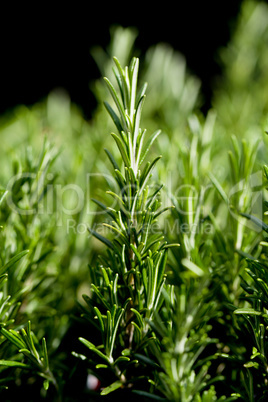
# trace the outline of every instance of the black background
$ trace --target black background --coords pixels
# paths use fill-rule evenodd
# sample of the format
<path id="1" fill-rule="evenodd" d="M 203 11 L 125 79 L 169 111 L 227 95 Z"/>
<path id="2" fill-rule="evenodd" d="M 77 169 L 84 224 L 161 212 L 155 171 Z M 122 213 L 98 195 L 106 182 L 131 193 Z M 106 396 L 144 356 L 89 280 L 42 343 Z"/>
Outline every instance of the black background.
<path id="1" fill-rule="evenodd" d="M 142 53 L 150 46 L 159 42 L 168 42 L 185 56 L 189 70 L 200 78 L 203 84 L 202 90 L 205 98 L 205 107 L 209 107 L 211 91 L 211 80 L 216 74 L 220 74 L 220 67 L 216 61 L 217 49 L 227 44 L 239 13 L 241 0 L 218 1 L 158 2 L 131 2 L 108 4 L 101 2 L 95 3 L 91 2 L 63 4 L 62 7 L 39 3 L 34 7 L 17 6 L 13 5 L 1 13 L 1 36 L 0 115 L 20 104 L 30 105 L 46 97 L 53 88 L 62 87 L 66 89 L 74 103 L 80 106 L 86 118 L 89 118 L 95 105 L 94 98 L 89 89 L 89 82 L 99 76 L 99 72 L 90 55 L 90 48 L 94 45 L 107 46 L 110 39 L 109 35 L 111 25 L 134 26 L 138 28 L 139 34 L 135 45 Z"/>

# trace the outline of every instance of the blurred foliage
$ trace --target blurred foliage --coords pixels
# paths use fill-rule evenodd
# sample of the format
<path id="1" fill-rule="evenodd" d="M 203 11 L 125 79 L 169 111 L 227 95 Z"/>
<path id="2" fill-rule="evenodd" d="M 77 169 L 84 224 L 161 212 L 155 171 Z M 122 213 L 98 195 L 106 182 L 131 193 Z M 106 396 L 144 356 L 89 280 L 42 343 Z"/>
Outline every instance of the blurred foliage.
<path id="1" fill-rule="evenodd" d="M 268 11 L 266 2 L 250 1 L 243 1 L 238 20 L 234 29 L 231 40 L 227 47 L 219 50 L 219 62 L 223 69 L 223 73 L 221 77 L 215 81 L 213 106 L 217 111 L 219 123 L 221 130 L 221 136 L 225 132 L 227 136 L 235 134 L 241 138 L 255 138 L 262 134 L 263 130 L 267 127 L 267 119 L 268 103 L 266 95 L 267 91 L 268 57 L 267 52 L 268 30 Z"/>

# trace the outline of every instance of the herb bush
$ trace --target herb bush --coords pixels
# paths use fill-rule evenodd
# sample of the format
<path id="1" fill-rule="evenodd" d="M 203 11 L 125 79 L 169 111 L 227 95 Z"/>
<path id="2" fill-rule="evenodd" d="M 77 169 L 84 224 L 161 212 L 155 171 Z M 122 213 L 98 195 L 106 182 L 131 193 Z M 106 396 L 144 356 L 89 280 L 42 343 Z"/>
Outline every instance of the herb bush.
<path id="1" fill-rule="evenodd" d="M 184 58 L 167 45 L 159 44 L 151 48 L 140 58 L 136 57 L 135 40 L 138 33 L 129 28 L 113 27 L 109 49 L 91 49 L 103 79 L 90 83 L 98 104 L 91 121 L 87 122 L 63 92 L 52 92 L 45 101 L 28 108 L 21 106 L 12 113 L 1 117 L 0 201 L 0 390 L 2 401 L 15 401 L 20 396 L 29 401 L 45 400 L 54 401 L 145 400 L 196 401 L 267 401 L 267 299 L 267 181 L 267 71 L 268 9 L 266 3 L 245 1 L 230 43 L 218 56 L 224 72 L 215 84 L 211 110 L 205 115 L 201 113 L 202 86 L 199 80 L 188 72 Z"/>

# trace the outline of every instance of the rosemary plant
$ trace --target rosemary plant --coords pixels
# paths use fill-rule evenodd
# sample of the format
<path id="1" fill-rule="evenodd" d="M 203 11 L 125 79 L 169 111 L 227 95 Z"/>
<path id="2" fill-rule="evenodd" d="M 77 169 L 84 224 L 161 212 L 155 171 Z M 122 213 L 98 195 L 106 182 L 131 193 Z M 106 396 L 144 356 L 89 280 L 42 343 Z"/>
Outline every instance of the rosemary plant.
<path id="1" fill-rule="evenodd" d="M 87 122 L 65 94 L 54 92 L 43 102 L 31 107 L 18 107 L 14 113 L 1 117 L 0 206 L 0 397 L 7 401 L 17 400 L 19 395 L 30 402 L 42 400 L 72 402 L 78 400 L 118 400 L 122 396 L 130 401 L 164 400 L 188 402 L 267 401 L 267 328 L 268 324 L 267 223 L 261 215 L 264 197 L 262 167 L 267 158 L 266 137 L 261 135 L 267 128 L 267 7 L 265 3 L 246 0 L 242 4 L 239 20 L 228 47 L 221 52 L 224 73 L 214 91 L 213 108 L 205 117 L 199 108 L 200 81 L 188 73 L 184 58 L 168 46 L 160 44 L 148 49 L 141 62 L 132 55 L 137 32 L 129 28 L 116 27 L 111 30 L 111 43 L 107 50 L 91 49 L 102 76 L 112 77 L 90 83 L 98 104 L 91 121 Z M 46 141 L 38 159 L 33 150 L 39 148 L 44 132 L 62 149 L 60 154 Z M 115 128 L 110 137 L 106 135 L 111 119 Z M 79 198 L 79 208 L 72 207 L 77 194 Z M 94 389 L 89 384 L 93 374 L 96 385 Z M 149 83 L 149 88 L 139 84 L 140 79 Z M 102 105 L 107 89 L 110 99 Z M 89 206 L 85 193 L 94 200 Z M 104 147 L 107 158 L 99 157 Z M 265 176 L 268 180 L 268 168 L 264 167 Z M 161 214 L 171 207 L 171 214 Z M 145 103 L 145 92 L 151 98 Z"/>
<path id="2" fill-rule="evenodd" d="M 254 255 L 247 254 L 247 266 L 245 273 L 241 279 L 241 287 L 244 292 L 241 297 L 240 306 L 234 310 L 237 323 L 237 329 L 247 334 L 243 339 L 244 346 L 246 351 L 242 358 L 239 355 L 240 360 L 239 373 L 243 387 L 241 394 L 245 400 L 252 402 L 256 400 L 261 401 L 265 401 L 268 395 L 267 388 L 268 381 L 267 372 L 268 367 L 267 354 L 267 328 L 268 290 L 267 285 L 268 281 L 267 270 L 267 239 L 264 234 L 264 238 L 259 239 L 259 243 L 256 247 L 259 251 L 256 259 L 256 250 Z M 260 219 L 255 216 L 243 213 L 243 216 L 260 228 L 266 234 L 268 231 L 268 226 L 264 221 L 264 219 Z M 268 174 L 268 167 L 264 165 L 264 173 L 267 186 Z M 267 200 L 265 203 L 267 208 Z M 233 355 L 234 358 L 238 356 Z"/>
<path id="3" fill-rule="evenodd" d="M 100 257 L 96 267 L 91 267 L 91 297 L 83 296 L 88 306 L 84 308 L 84 317 L 97 327 L 103 343 L 96 345 L 85 338 L 79 339 L 95 356 L 95 368 L 109 370 L 114 374 L 115 381 L 101 389 L 101 394 L 105 395 L 119 388 L 132 388 L 132 384 L 139 379 L 147 382 L 148 388 L 150 377 L 149 367 L 156 368 L 145 363 L 150 360 L 148 349 L 150 342 L 157 342 L 149 324 L 160 308 L 162 301 L 162 291 L 166 278 L 165 270 L 168 248 L 172 245 L 165 242 L 161 232 L 153 227 L 162 211 L 159 196 L 162 186 L 153 187 L 150 183 L 150 177 L 160 156 L 156 157 L 152 162 L 143 163 L 151 146 L 159 134 L 158 130 L 145 142 L 146 130 L 140 127 L 142 107 L 145 99 L 146 84 L 137 90 L 139 60 L 134 57 L 129 66 L 123 69 L 115 57 L 115 75 L 119 88 L 119 95 L 109 80 L 104 78 L 117 109 L 117 114 L 109 103 L 104 103 L 116 126 L 118 133 L 111 133 L 119 151 L 121 161 L 117 162 L 109 150 L 105 150 L 113 166 L 113 173 L 118 185 L 118 193 L 108 190 L 108 193 L 116 202 L 113 208 L 107 207 L 99 201 L 94 200 L 112 219 L 107 223 L 103 223 L 104 227 L 109 228 L 114 235 L 112 240 L 89 228 L 90 233 L 107 245 L 107 253 Z"/>
<path id="4" fill-rule="evenodd" d="M 35 214 L 28 213 L 33 209 L 38 207 L 39 200 L 46 196 L 47 184 L 45 177 L 46 173 L 56 156 L 51 148 L 46 143 L 36 164 L 28 153 L 26 159 L 26 165 L 21 171 L 19 166 L 15 165 L 15 175 L 8 185 L 6 190 L 1 192 L 0 205 L 1 219 L 0 254 L 1 265 L 0 272 L 0 357 L 1 385 L 5 398 L 9 398 L 13 391 L 14 383 L 25 376 L 32 379 L 32 383 L 39 383 L 38 378 L 42 378 L 41 394 L 45 395 L 51 383 L 54 387 L 54 393 L 58 386 L 57 382 L 50 368 L 46 340 L 44 334 L 44 328 L 47 324 L 47 317 L 40 314 L 44 296 L 44 284 L 48 280 L 42 260 L 50 253 L 49 230 L 51 224 L 48 224 L 45 233 L 40 226 L 40 223 Z M 39 327 L 37 332 L 32 332 L 32 323 L 35 328 L 38 321 Z M 36 290 L 39 291 L 39 307 L 36 301 Z M 46 308 L 51 314 L 54 309 L 47 304 Z M 54 336 L 58 332 L 55 327 Z M 41 348 L 37 345 L 42 342 Z"/>

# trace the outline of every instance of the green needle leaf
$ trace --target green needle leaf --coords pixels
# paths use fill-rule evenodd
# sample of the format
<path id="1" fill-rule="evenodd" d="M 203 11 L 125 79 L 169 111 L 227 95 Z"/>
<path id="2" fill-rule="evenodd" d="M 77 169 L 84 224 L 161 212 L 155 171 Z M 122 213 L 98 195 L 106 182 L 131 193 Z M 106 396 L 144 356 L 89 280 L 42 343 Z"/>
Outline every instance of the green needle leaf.
<path id="1" fill-rule="evenodd" d="M 97 287 L 96 287 L 94 283 L 92 283 L 91 286 L 92 289 L 96 294 L 99 298 L 100 300 L 107 309 L 109 309 L 110 306 L 109 305 L 106 299 L 101 293 Z"/>
<path id="2" fill-rule="evenodd" d="M 33 368 L 29 365 L 24 363 L 14 361 L 6 360 L 0 360 L 0 366 L 16 367 L 19 368 L 30 369 Z"/>
<path id="3" fill-rule="evenodd" d="M 45 338 L 42 338 L 42 348 L 43 352 L 44 366 L 45 370 L 48 370 L 49 368 L 49 363 L 47 349 L 46 342 Z"/>
<path id="4" fill-rule="evenodd" d="M 130 310 L 136 315 L 140 328 L 141 329 L 142 329 L 144 325 L 144 321 L 142 316 L 141 315 L 136 309 L 132 308 Z"/>
<path id="5" fill-rule="evenodd" d="M 104 149 L 114 168 L 116 170 L 120 171 L 119 167 L 115 160 L 113 156 L 110 152 L 109 150 L 105 149 Z"/>
<path id="6" fill-rule="evenodd" d="M 109 215 L 110 215 L 114 220 L 116 216 L 114 212 L 115 212 L 117 211 L 113 210 L 112 209 L 107 207 L 106 205 L 99 201 L 95 199 L 92 199 L 92 201 L 102 209 Z"/>
<path id="7" fill-rule="evenodd" d="M 140 184 L 140 192 L 142 192 L 149 178 L 149 176 L 151 172 L 155 165 L 162 156 L 157 156 L 152 163 L 148 163 L 144 169 L 141 175 Z"/>
<path id="8" fill-rule="evenodd" d="M 129 156 L 128 156 L 126 151 L 125 146 L 122 141 L 116 134 L 113 133 L 111 134 L 115 141 L 119 150 L 126 167 L 130 167 L 130 161 Z"/>
<path id="9" fill-rule="evenodd" d="M 81 337 L 79 337 L 79 341 L 85 345 L 85 346 L 107 362 L 110 363 L 110 362 L 107 356 L 102 353 L 101 351 L 96 348 L 94 344 L 93 344 L 87 340 Z"/>
<path id="10" fill-rule="evenodd" d="M 121 118 L 121 120 L 123 123 L 123 131 L 127 132 L 127 127 L 125 119 L 125 114 L 124 109 L 121 103 L 113 86 L 109 80 L 108 78 L 104 77 L 104 80 L 110 92 L 118 110 Z"/>
<path id="11" fill-rule="evenodd" d="M 145 97 L 145 95 L 142 96 L 144 97 L 141 97 L 137 105 L 137 109 L 135 115 L 134 129 L 133 138 L 133 145 L 134 153 L 136 150 L 137 140 L 139 132 L 140 123 L 142 108 L 144 103 Z"/>
<path id="12" fill-rule="evenodd" d="M 17 332 L 10 330 L 9 331 L 4 328 L 1 328 L 0 331 L 4 337 L 8 339 L 11 342 L 18 348 L 20 349 L 24 349 L 26 345 L 25 344 L 23 340 Z"/>
<path id="13" fill-rule="evenodd" d="M 0 275 L 4 274 L 8 269 L 15 265 L 16 261 L 17 262 L 27 254 L 29 253 L 29 250 L 25 250 L 17 254 L 8 261 L 5 265 L 0 268 Z"/>
<path id="14" fill-rule="evenodd" d="M 142 265 L 142 258 L 136 247 L 132 244 L 130 244 L 130 246 L 138 260 L 139 264 Z"/>
<path id="15" fill-rule="evenodd" d="M 256 316 L 262 315 L 262 312 L 261 311 L 257 311 L 251 308 L 239 308 L 241 309 L 237 309 L 233 312 L 236 314 L 243 314 L 254 315 L 258 315 Z"/>
<path id="16" fill-rule="evenodd" d="M 8 274 L 4 274 L 0 276 L 0 287 L 2 283 L 6 282 L 7 278 L 8 278 Z"/>
<path id="17" fill-rule="evenodd" d="M 101 329 L 102 334 L 105 330 L 104 323 L 100 310 L 96 307 L 94 307 L 94 310 L 98 318 L 101 328 Z"/>
<path id="18" fill-rule="evenodd" d="M 114 249 L 114 247 L 111 241 L 107 239 L 98 233 L 96 232 L 92 229 L 88 227 L 88 231 L 95 237 L 107 246 L 112 249 Z"/>
<path id="19" fill-rule="evenodd" d="M 8 193 L 7 189 L 5 192 L 4 190 L 4 192 L 0 197 L 0 206 L 1 204 Z"/>
<path id="20" fill-rule="evenodd" d="M 134 112 L 135 113 L 136 94 L 137 82 L 139 66 L 139 60 L 138 58 L 134 58 L 133 57 L 132 62 L 130 69 L 130 86 L 131 90 L 130 97 L 130 118 L 133 123 Z"/>
<path id="21" fill-rule="evenodd" d="M 107 395 L 112 392 L 118 389 L 122 386 L 122 382 L 121 381 L 117 381 L 113 383 L 107 387 L 102 390 L 101 395 Z"/>
<path id="22" fill-rule="evenodd" d="M 122 231 L 114 226 L 106 223 L 103 223 L 103 227 L 104 226 L 110 229 L 114 232 L 121 237 L 126 244 L 129 244 L 128 240 Z"/>
<path id="23" fill-rule="evenodd" d="M 240 213 L 241 215 L 242 216 L 248 219 L 249 220 L 250 220 L 259 227 L 260 227 L 266 232 L 268 232 L 268 225 L 263 222 L 263 221 L 256 217 L 252 215 L 244 213 Z"/>
<path id="24" fill-rule="evenodd" d="M 105 101 L 104 103 L 105 107 L 110 115 L 114 123 L 117 128 L 118 132 L 121 134 L 122 130 L 123 132 L 123 128 L 122 126 L 119 118 L 113 109 L 108 102 Z"/>
<path id="25" fill-rule="evenodd" d="M 162 130 L 157 130 L 148 141 L 146 145 L 141 153 L 140 159 L 139 161 L 139 165 L 141 165 L 143 161 L 144 161 L 150 149 L 157 138 L 160 135 L 161 131 Z"/>
<path id="26" fill-rule="evenodd" d="M 212 173 L 209 173 L 209 176 L 213 184 L 217 190 L 220 195 L 227 205 L 229 205 L 229 200 L 225 192 L 220 184 L 216 178 Z"/>
<path id="27" fill-rule="evenodd" d="M 182 260 L 182 264 L 187 268 L 193 272 L 198 276 L 202 276 L 204 275 L 204 271 L 194 263 L 191 261 L 185 258 Z"/>
<path id="28" fill-rule="evenodd" d="M 121 362 L 129 362 L 130 360 L 130 358 L 125 356 L 120 356 L 115 360 L 114 364 L 116 365 Z"/>

